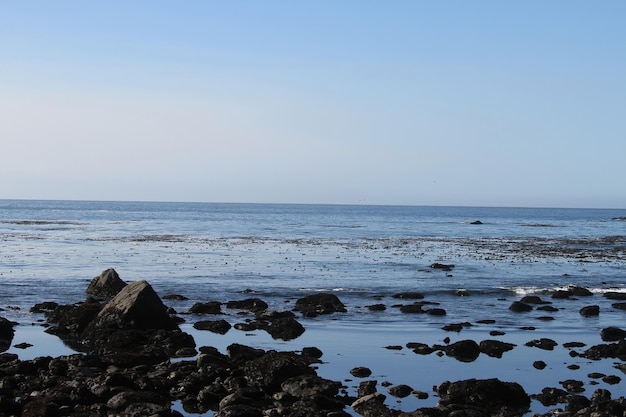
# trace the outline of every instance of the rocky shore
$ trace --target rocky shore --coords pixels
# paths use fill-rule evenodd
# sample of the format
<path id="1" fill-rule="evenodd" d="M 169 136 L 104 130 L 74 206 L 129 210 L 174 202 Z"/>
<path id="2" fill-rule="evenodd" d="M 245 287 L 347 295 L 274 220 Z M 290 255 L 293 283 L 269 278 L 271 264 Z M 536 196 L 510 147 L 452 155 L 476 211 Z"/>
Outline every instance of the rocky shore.
<path id="1" fill-rule="evenodd" d="M 582 395 L 581 380 L 563 380 L 560 387 L 546 387 L 538 393 L 527 393 L 519 383 L 492 378 L 443 381 L 432 389 L 438 398 L 437 405 L 404 412 L 389 407 L 385 397 L 429 396 L 406 385 L 386 386 L 373 378 L 367 364 L 351 371 L 352 376 L 360 380 L 357 393 L 350 395 L 342 382 L 322 378 L 316 371 L 324 352 L 313 346 L 286 352 L 260 349 L 236 343 L 229 345 L 225 353 L 212 346 L 197 346 L 193 336 L 180 330 L 181 314 L 166 306 L 147 281 L 124 282 L 112 268 L 91 280 L 85 302 L 67 305 L 46 301 L 33 306 L 32 311 L 45 314 L 47 332 L 57 336 L 79 354 L 23 360 L 13 353 L 0 353 L 0 417 L 16 416 L 39 417 L 70 416 L 181 416 L 171 405 L 178 401 L 189 415 L 213 412 L 216 417 L 335 417 L 360 415 L 365 417 L 530 416 L 531 399 L 556 408 L 543 416 L 626 416 L 626 401 L 623 396 L 614 396 L 606 389 L 597 389 L 588 396 Z M 256 298 L 224 302 L 210 301 L 193 305 L 187 313 L 203 319 L 194 321 L 194 328 L 220 334 L 228 331 L 232 325 L 224 320 L 207 320 L 213 315 L 220 314 L 222 307 L 244 311 L 254 317 L 234 326 L 243 331 L 261 330 L 280 340 L 293 340 L 307 331 L 298 318 L 341 313 L 347 309 L 334 294 L 320 293 L 298 299 L 291 311 L 271 311 L 263 300 Z M 478 342 L 469 339 L 443 344 L 410 343 L 405 346 L 388 346 L 388 350 L 409 348 L 418 355 L 447 355 L 463 362 L 472 362 L 481 354 L 497 358 L 515 348 L 514 344 L 491 339 Z M 602 330 L 602 344 L 589 347 L 572 345 L 571 355 L 594 360 L 605 358 L 626 361 L 626 331 L 615 326 Z M 445 310 L 423 300 L 419 293 L 404 293 L 395 295 L 404 314 L 446 315 Z M 549 307 L 550 303 L 537 297 L 519 299 L 510 305 L 510 311 L 523 312 L 534 308 Z M 12 344 L 14 323 L 0 317 L 0 352 L 5 352 Z M 528 342 L 534 347 L 545 350 L 553 349 L 556 342 L 546 337 Z M 552 296 L 557 297 L 589 296 L 579 287 Z M 461 331 L 472 323 L 452 323 L 445 331 Z M 590 306 L 579 313 L 584 316 L 596 316 L 597 308 Z M 370 310 L 384 310 L 384 304 L 372 304 Z M 451 265 L 433 264 L 432 268 L 455 268 Z M 596 375 L 601 378 L 621 379 L 617 376 Z M 540 370 L 543 364 L 538 361 L 533 366 Z M 183 297 L 170 294 L 163 299 Z M 624 372 L 625 365 L 616 364 Z"/>

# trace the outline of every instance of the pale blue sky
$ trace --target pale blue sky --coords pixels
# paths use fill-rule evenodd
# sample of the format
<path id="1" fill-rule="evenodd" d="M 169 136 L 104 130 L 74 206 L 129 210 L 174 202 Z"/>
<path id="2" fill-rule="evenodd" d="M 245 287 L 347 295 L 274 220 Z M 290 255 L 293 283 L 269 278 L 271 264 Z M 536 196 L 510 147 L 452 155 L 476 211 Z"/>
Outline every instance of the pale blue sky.
<path id="1" fill-rule="evenodd" d="M 12 1 L 0 2 L 0 198 L 449 205 L 591 207 L 626 207 L 626 1 L 335 1 Z"/>

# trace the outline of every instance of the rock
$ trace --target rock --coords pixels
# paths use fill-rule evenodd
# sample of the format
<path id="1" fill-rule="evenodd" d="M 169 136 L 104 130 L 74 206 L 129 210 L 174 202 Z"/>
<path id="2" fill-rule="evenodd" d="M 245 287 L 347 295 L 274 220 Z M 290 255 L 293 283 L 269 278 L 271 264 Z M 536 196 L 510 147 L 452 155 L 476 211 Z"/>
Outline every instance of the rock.
<path id="1" fill-rule="evenodd" d="M 99 276 L 93 278 L 86 291 L 86 293 L 98 299 L 107 300 L 113 297 L 128 284 L 121 279 L 118 274 L 113 268 L 105 269 Z"/>
<path id="2" fill-rule="evenodd" d="M 371 311 L 384 311 L 386 310 L 386 306 L 383 304 L 373 304 L 375 305 L 371 305 L 365 306 Z"/>
<path id="3" fill-rule="evenodd" d="M 609 385 L 613 385 L 617 384 L 621 382 L 621 378 L 618 376 L 614 375 L 610 375 L 602 378 L 602 381 Z"/>
<path id="4" fill-rule="evenodd" d="M 230 330 L 231 326 L 227 321 L 222 319 L 223 320 L 209 321 L 211 320 L 203 321 L 199 321 L 194 323 L 193 327 L 198 330 L 206 330 L 210 331 L 214 333 L 222 334 L 226 334 Z"/>
<path id="5" fill-rule="evenodd" d="M 549 303 L 551 302 L 542 300 L 539 296 L 531 295 L 527 295 L 529 296 L 524 296 L 520 301 L 527 304 L 551 304 Z"/>
<path id="6" fill-rule="evenodd" d="M 384 404 L 386 397 L 380 393 L 377 392 L 361 397 L 351 404 L 351 408 L 363 417 L 394 417 L 398 415 L 398 413 L 388 409 Z"/>
<path id="7" fill-rule="evenodd" d="M 423 310 L 423 304 L 418 302 L 419 303 L 415 303 L 408 305 L 404 305 L 400 306 L 400 311 L 405 314 L 421 314 L 426 313 L 426 310 Z"/>
<path id="8" fill-rule="evenodd" d="M 533 367 L 539 370 L 542 370 L 546 368 L 547 364 L 543 361 L 537 361 L 533 362 Z"/>
<path id="9" fill-rule="evenodd" d="M 447 313 L 445 309 L 441 308 L 433 308 L 431 309 L 426 310 L 426 311 L 427 314 L 435 316 L 445 316 Z"/>
<path id="10" fill-rule="evenodd" d="M 429 354 L 435 351 L 435 349 L 424 343 L 414 342 L 409 342 L 411 343 L 407 343 L 406 347 L 413 350 L 414 353 L 425 355 Z"/>
<path id="11" fill-rule="evenodd" d="M 536 309 L 540 311 L 553 312 L 558 312 L 559 310 L 559 309 L 553 306 L 549 305 L 544 305 L 539 307 Z"/>
<path id="12" fill-rule="evenodd" d="M 601 332 L 601 339 L 606 342 L 623 340 L 626 336 L 626 331 L 622 329 L 615 327 L 606 327 Z"/>
<path id="13" fill-rule="evenodd" d="M 590 359 L 595 360 L 606 358 L 618 358 L 622 360 L 622 361 L 626 361 L 626 340 L 622 339 L 615 343 L 594 345 L 581 354 L 580 356 Z"/>
<path id="14" fill-rule="evenodd" d="M 626 292 L 607 292 L 603 294 L 605 298 L 615 300 L 626 301 Z"/>
<path id="15" fill-rule="evenodd" d="M 218 314 L 222 314 L 221 307 L 221 303 L 216 301 L 208 301 L 210 302 L 202 303 L 198 302 L 193 305 L 189 310 L 189 314 L 212 314 L 216 315 Z"/>
<path id="16" fill-rule="evenodd" d="M 401 292 L 403 293 L 398 293 L 393 295 L 392 297 L 398 299 L 423 299 L 424 297 L 425 296 L 421 293 L 415 292 Z"/>
<path id="17" fill-rule="evenodd" d="M 622 302 L 620 303 L 614 303 L 613 302 L 612 307 L 619 310 L 626 310 L 626 303 Z"/>
<path id="18" fill-rule="evenodd" d="M 552 387 L 543 388 L 541 394 L 536 395 L 532 396 L 539 401 L 542 405 L 546 406 L 553 406 L 559 403 L 565 403 L 568 393 L 560 388 Z"/>
<path id="19" fill-rule="evenodd" d="M 49 302 L 44 302 L 35 304 L 35 306 L 31 307 L 30 312 L 33 313 L 48 313 L 54 311 L 57 307 L 58 309 L 59 304 L 55 302 L 47 301 Z"/>
<path id="20" fill-rule="evenodd" d="M 471 340 L 462 340 L 449 345 L 443 348 L 446 354 L 462 362 L 471 362 L 477 359 L 481 351 L 479 345 L 475 341 Z"/>
<path id="21" fill-rule="evenodd" d="M 439 269 L 443 271 L 450 271 L 456 266 L 452 264 L 433 263 L 433 264 L 430 265 L 430 268 L 437 269 Z"/>
<path id="22" fill-rule="evenodd" d="M 179 330 L 178 326 L 171 318 L 167 312 L 167 309 L 157 294 L 147 282 L 142 280 L 134 282 L 126 286 L 112 299 L 104 306 L 90 325 L 96 330 L 103 328 L 107 328 L 126 329 L 130 328 L 140 330 Z"/>
<path id="23" fill-rule="evenodd" d="M 358 378 L 362 378 L 369 377 L 372 373 L 372 372 L 369 368 L 365 367 L 357 367 L 350 370 L 350 374 Z"/>
<path id="24" fill-rule="evenodd" d="M 569 380 L 559 381 L 559 383 L 570 393 L 579 393 L 584 391 L 584 384 L 583 382 L 578 380 L 568 379 Z"/>
<path id="25" fill-rule="evenodd" d="M 404 398 L 408 396 L 413 392 L 413 388 L 407 385 L 403 384 L 394 386 L 388 388 L 388 393 L 393 396 L 399 398 Z"/>
<path id="26" fill-rule="evenodd" d="M 600 307 L 597 305 L 594 305 L 590 306 L 586 306 L 580 309 L 579 312 L 583 317 L 589 317 L 598 316 L 600 312 Z"/>
<path id="27" fill-rule="evenodd" d="M 558 343 L 551 339 L 545 338 L 540 338 L 542 339 L 537 339 L 530 341 L 525 344 L 525 346 L 532 347 L 536 347 L 543 350 L 548 350 L 550 351 L 554 349 L 554 347 L 558 345 Z"/>
<path id="28" fill-rule="evenodd" d="M 586 288 L 579 286 L 568 286 L 568 291 L 572 293 L 575 296 L 583 297 L 587 297 L 594 296 L 592 292 Z"/>
<path id="29" fill-rule="evenodd" d="M 258 326 L 271 335 L 273 339 L 290 340 L 297 338 L 305 332 L 305 328 L 293 317 L 281 317 L 270 321 L 270 323 L 268 324 Z"/>
<path id="30" fill-rule="evenodd" d="M 256 298 L 251 298 L 242 300 L 234 301 L 229 301 L 225 306 L 230 309 L 234 309 L 247 310 L 253 312 L 257 312 L 265 310 L 268 308 L 268 304 L 264 301 L 260 299 Z"/>
<path id="31" fill-rule="evenodd" d="M 566 299 L 570 298 L 573 294 L 571 291 L 567 290 L 557 290 L 552 294 L 552 298 L 555 299 Z"/>
<path id="32" fill-rule="evenodd" d="M 474 220 L 476 221 L 473 221 L 469 224 L 476 225 L 482 225 L 483 223 L 483 222 L 479 220 Z"/>
<path id="33" fill-rule="evenodd" d="M 462 381 L 452 382 L 444 382 L 435 389 L 440 397 L 439 405 L 458 408 L 485 410 L 484 415 L 496 415 L 500 412 L 506 410 L 507 415 L 520 415 L 526 412 L 530 406 L 530 398 L 519 384 L 512 382 L 503 382 L 495 378 L 483 380 L 471 379 Z M 471 414 L 458 414 L 461 415 L 473 415 Z"/>
<path id="34" fill-rule="evenodd" d="M 491 357 L 501 358 L 504 352 L 511 350 L 517 345 L 496 340 L 484 340 L 480 342 L 479 347 L 481 352 L 486 354 Z"/>
<path id="35" fill-rule="evenodd" d="M 251 360 L 242 365 L 242 369 L 246 376 L 246 380 L 253 386 L 258 387 L 264 390 L 277 390 L 287 379 L 298 376 L 314 374 L 313 370 L 309 367 L 307 362 L 294 353 L 270 351 L 257 358 Z"/>
<path id="36" fill-rule="evenodd" d="M 185 296 L 178 294 L 167 294 L 162 297 L 162 299 L 169 300 L 180 301 L 184 301 L 189 300 L 189 298 Z"/>
<path id="37" fill-rule="evenodd" d="M 4 352 L 10 348 L 14 335 L 14 331 L 13 327 L 14 327 L 16 323 L 8 320 L 0 316 L 0 352 Z"/>
<path id="38" fill-rule="evenodd" d="M 319 293 L 317 294 L 310 295 L 297 300 L 295 304 L 295 310 L 301 312 L 306 317 L 314 317 L 325 314 L 330 314 L 338 312 L 347 312 L 345 306 L 336 295 L 328 293 Z"/>
<path id="39" fill-rule="evenodd" d="M 532 306 L 529 305 L 520 301 L 515 301 L 510 305 L 509 310 L 515 312 L 527 312 L 532 311 Z"/>

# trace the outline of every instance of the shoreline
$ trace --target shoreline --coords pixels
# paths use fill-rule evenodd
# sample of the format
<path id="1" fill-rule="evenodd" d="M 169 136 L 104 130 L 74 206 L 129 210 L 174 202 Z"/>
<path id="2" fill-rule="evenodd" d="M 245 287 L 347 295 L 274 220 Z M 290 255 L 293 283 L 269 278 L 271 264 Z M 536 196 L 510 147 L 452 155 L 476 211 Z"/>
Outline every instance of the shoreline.
<path id="1" fill-rule="evenodd" d="M 182 314 L 188 320 L 180 326 L 182 331 L 192 335 L 198 346 L 212 346 L 225 355 L 229 345 L 236 343 L 266 350 L 297 352 L 308 346 L 315 346 L 323 352 L 321 363 L 314 366 L 319 376 L 343 383 L 342 392 L 350 396 L 357 396 L 360 383 L 366 380 L 377 380 L 379 392 L 386 394 L 385 405 L 390 409 L 408 412 L 425 407 L 436 407 L 439 398 L 432 388 L 445 382 L 476 378 L 482 379 L 495 378 L 504 381 L 520 383 L 528 395 L 540 394 L 542 389 L 548 387 L 561 387 L 561 381 L 572 379 L 583 381 L 584 391 L 577 394 L 589 397 L 597 389 L 606 389 L 613 393 L 614 398 L 624 396 L 623 383 L 610 384 L 603 382 L 602 377 L 589 377 L 593 372 L 620 379 L 624 373 L 613 366 L 616 359 L 592 360 L 580 357 L 580 353 L 594 345 L 603 343 L 597 328 L 584 332 L 568 330 L 567 326 L 555 330 L 557 319 L 542 329 L 536 319 L 524 313 L 517 314 L 518 323 L 499 323 L 475 324 L 458 332 L 442 330 L 431 323 L 417 322 L 360 322 L 342 320 L 342 312 L 313 318 L 297 317 L 306 330 L 301 336 L 289 341 L 276 340 L 263 330 L 243 331 L 232 328 L 224 335 L 193 328 L 193 323 L 211 316 Z M 516 344 L 513 349 L 504 353 L 500 359 L 482 353 L 473 361 L 463 362 L 446 354 L 439 356 L 435 352 L 425 355 L 415 353 L 407 347 L 408 342 L 422 343 L 432 346 L 445 346 L 463 340 L 496 340 Z M 61 356 L 73 353 L 55 336 L 43 333 L 42 323 L 33 322 L 31 326 L 23 324 L 17 326 L 13 346 L 6 353 L 17 353 L 23 361 L 46 351 L 45 356 Z M 389 395 L 383 384 L 393 386 L 405 384 L 418 391 L 429 394 L 427 399 L 419 399 L 412 395 L 402 399 Z M 553 351 L 524 345 L 528 342 L 544 338 L 553 339 L 557 344 Z M 542 405 L 537 399 L 532 399 L 529 415 L 547 413 L 559 407 Z M 253 316 L 250 312 L 236 310 L 226 312 L 226 317 L 235 322 Z M 351 376 L 350 370 L 357 367 L 366 367 L 372 370 L 372 376 L 365 378 Z M 583 342 L 585 346 L 574 348 L 564 348 L 566 342 Z M 32 343 L 32 347 L 17 350 L 14 345 L 21 342 Z M 545 361 L 545 369 L 538 370 L 532 365 L 537 361 Z M 537 326 L 534 330 L 520 330 L 525 323 Z M 57 339 L 56 347 L 49 348 L 52 339 Z M 208 414 L 182 413 L 189 416 L 212 415 Z M 193 357 L 172 360 L 177 361 L 193 360 Z M 60 355 L 50 354 L 57 348 Z M 493 336 L 494 331 L 504 333 Z"/>

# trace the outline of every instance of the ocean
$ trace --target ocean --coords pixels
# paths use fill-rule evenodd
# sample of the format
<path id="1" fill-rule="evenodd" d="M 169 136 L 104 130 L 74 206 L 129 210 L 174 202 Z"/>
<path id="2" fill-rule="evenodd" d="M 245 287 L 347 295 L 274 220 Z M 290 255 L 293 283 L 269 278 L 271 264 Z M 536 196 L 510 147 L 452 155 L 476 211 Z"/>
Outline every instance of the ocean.
<path id="1" fill-rule="evenodd" d="M 349 310 L 329 317 L 298 318 L 307 330 L 302 337 L 288 342 L 272 339 L 263 332 L 246 333 L 233 329 L 223 336 L 193 330 L 193 316 L 181 314 L 189 322 L 182 327 L 194 335 L 199 343 L 223 348 L 234 341 L 268 349 L 296 350 L 304 346 L 319 346 L 326 355 L 318 373 L 344 382 L 351 393 L 359 383 L 348 372 L 353 365 L 373 368 L 374 377 L 428 392 L 438 383 L 470 377 L 493 377 L 521 382 L 529 394 L 575 375 L 587 382 L 589 396 L 597 387 L 607 387 L 615 396 L 626 395 L 625 383 L 610 386 L 587 377 L 591 369 L 620 374 L 612 361 L 574 360 L 562 343 L 581 340 L 589 345 L 600 343 L 599 330 L 609 326 L 623 326 L 626 311 L 614 308 L 604 292 L 626 292 L 626 210 L 584 209 L 253 204 L 0 200 L 0 316 L 19 322 L 14 343 L 29 342 L 35 346 L 27 349 L 10 348 L 23 358 L 66 353 L 70 349 L 42 330 L 41 317 L 28 311 L 36 302 L 51 301 L 68 304 L 84 300 L 86 287 L 94 276 L 112 266 L 124 281 L 147 280 L 160 295 L 180 294 L 189 300 L 166 300 L 167 305 L 184 314 L 194 302 L 227 301 L 253 297 L 264 299 L 273 310 L 291 310 L 296 299 L 315 292 L 333 292 Z M 404 346 L 409 342 L 442 343 L 442 339 L 495 339 L 489 333 L 496 330 L 505 334 L 496 338 L 519 345 L 501 359 L 482 356 L 473 363 L 462 363 L 450 357 L 420 356 L 405 348 L 398 350 L 385 349 L 388 345 Z M 447 312 L 445 316 L 402 314 L 395 293 L 418 292 Z M 536 295 L 553 302 L 557 312 L 512 313 L 508 307 L 525 295 Z M 573 285 L 588 288 L 594 296 L 551 301 L 552 293 Z M 394 406 L 404 410 L 436 404 L 432 394 L 428 400 L 389 399 Z M 560 343 L 553 353 L 524 345 L 527 341 L 547 336 Z M 600 305 L 600 316 L 582 318 L 578 309 L 588 305 Z M 458 333 L 440 329 L 448 323 L 473 323 Z M 547 360 L 548 368 L 539 372 L 531 366 L 537 358 Z M 367 306 L 384 303 L 385 311 L 372 311 Z M 454 266 L 447 271 L 430 267 L 436 263 Z M 225 318 L 233 324 L 240 319 L 234 312 Z M 565 366 L 576 362 L 578 375 Z M 477 323 L 489 319 L 490 325 Z"/>

